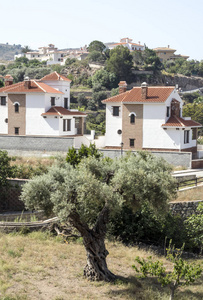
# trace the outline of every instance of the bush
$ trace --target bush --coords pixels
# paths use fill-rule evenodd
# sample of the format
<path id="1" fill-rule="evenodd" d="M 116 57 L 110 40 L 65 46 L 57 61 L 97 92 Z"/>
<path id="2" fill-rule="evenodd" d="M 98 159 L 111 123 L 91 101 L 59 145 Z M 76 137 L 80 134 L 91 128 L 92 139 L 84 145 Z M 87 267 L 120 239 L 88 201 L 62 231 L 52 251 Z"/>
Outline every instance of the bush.
<path id="1" fill-rule="evenodd" d="M 121 212 L 114 217 L 111 221 L 109 228 L 109 235 L 114 237 L 121 241 L 125 244 L 135 244 L 138 242 L 142 242 L 146 244 L 152 244 L 163 247 L 167 239 L 172 239 L 174 244 L 178 247 L 181 247 L 184 242 L 186 250 L 196 250 L 195 247 L 192 247 L 190 238 L 187 233 L 187 229 L 185 225 L 183 220 L 178 216 L 173 216 L 169 211 L 164 215 L 159 215 L 145 204 L 141 208 L 141 209 L 134 214 L 133 210 L 125 206 L 124 205 Z"/>

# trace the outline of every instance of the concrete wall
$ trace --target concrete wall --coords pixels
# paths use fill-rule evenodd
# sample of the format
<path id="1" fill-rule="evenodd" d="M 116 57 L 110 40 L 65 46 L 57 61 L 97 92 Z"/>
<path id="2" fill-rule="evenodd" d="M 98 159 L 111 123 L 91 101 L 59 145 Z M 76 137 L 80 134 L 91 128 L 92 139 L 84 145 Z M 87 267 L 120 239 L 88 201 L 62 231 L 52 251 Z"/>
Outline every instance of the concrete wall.
<path id="1" fill-rule="evenodd" d="M 0 136 L 0 149 L 9 150 L 13 150 L 34 151 L 54 151 L 67 152 L 69 147 L 72 147 L 74 142 L 74 138 L 66 137 L 45 137 L 19 136 Z"/>
<path id="2" fill-rule="evenodd" d="M 189 152 L 173 152 L 155 151 L 151 151 L 151 153 L 158 157 L 162 157 L 163 158 L 169 163 L 175 166 L 182 166 L 186 168 L 191 168 L 191 166 L 192 154 Z M 100 153 L 101 152 L 106 156 L 111 157 L 109 158 L 121 157 L 121 150 L 113 149 L 115 150 L 109 149 L 100 149 Z M 136 153 L 136 151 L 131 151 L 132 153 Z M 123 153 L 126 153 L 128 151 L 123 151 Z"/>

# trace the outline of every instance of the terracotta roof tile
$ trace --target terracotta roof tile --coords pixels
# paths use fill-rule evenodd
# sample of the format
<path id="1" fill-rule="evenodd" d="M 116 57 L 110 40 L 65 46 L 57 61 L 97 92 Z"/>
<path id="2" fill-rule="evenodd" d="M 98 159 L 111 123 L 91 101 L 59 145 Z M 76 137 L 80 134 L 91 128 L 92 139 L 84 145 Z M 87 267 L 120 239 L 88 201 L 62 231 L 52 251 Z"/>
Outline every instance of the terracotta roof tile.
<path id="1" fill-rule="evenodd" d="M 125 92 L 113 97 L 103 100 L 102 103 L 115 102 L 121 102 L 125 103 L 129 102 L 150 103 L 164 103 L 173 91 L 175 87 L 148 87 L 147 98 L 148 99 L 143 100 L 142 97 L 141 91 L 141 87 L 134 87 L 132 90 Z"/>
<path id="2" fill-rule="evenodd" d="M 63 94 L 62 92 L 55 89 L 44 83 L 33 80 L 30 80 L 30 87 L 29 89 L 25 88 L 25 81 L 21 82 L 5 87 L 0 88 L 0 92 L 9 93 L 44 93 L 59 94 Z"/>
<path id="3" fill-rule="evenodd" d="M 192 120 L 186 120 L 180 117 L 173 116 L 168 119 L 168 121 L 164 124 L 162 124 L 162 127 L 201 127 L 203 126 L 199 123 Z"/>
<path id="4" fill-rule="evenodd" d="M 52 107 L 45 113 L 40 114 L 43 116 L 60 116 L 64 115 L 81 116 L 86 116 L 86 114 L 82 112 L 76 111 L 71 111 L 60 106 L 54 106 Z"/>
<path id="5" fill-rule="evenodd" d="M 66 81 L 71 82 L 71 80 L 60 74 L 55 71 L 55 72 L 52 73 L 47 75 L 42 78 L 41 77 L 41 81 Z"/>

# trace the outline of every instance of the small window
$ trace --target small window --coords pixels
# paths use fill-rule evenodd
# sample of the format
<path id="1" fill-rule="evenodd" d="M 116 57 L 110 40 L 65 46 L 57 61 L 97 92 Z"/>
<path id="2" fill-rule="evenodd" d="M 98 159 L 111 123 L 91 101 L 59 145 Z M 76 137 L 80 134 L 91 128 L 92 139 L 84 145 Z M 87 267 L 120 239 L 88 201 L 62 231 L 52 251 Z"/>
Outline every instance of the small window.
<path id="1" fill-rule="evenodd" d="M 130 147 L 134 147 L 134 143 L 135 139 L 130 139 Z"/>
<path id="2" fill-rule="evenodd" d="M 184 133 L 184 144 L 190 143 L 189 142 L 189 130 L 185 130 Z"/>
<path id="3" fill-rule="evenodd" d="M 15 135 L 19 135 L 19 127 L 15 127 L 14 130 Z"/>
<path id="4" fill-rule="evenodd" d="M 14 106 L 15 108 L 15 112 L 18 113 L 19 111 L 19 104 L 17 103 L 16 102 Z"/>
<path id="5" fill-rule="evenodd" d="M 68 98 L 64 98 L 64 108 L 68 109 Z"/>
<path id="6" fill-rule="evenodd" d="M 169 117 L 170 115 L 170 108 L 171 107 L 167 106 L 166 116 Z"/>
<path id="7" fill-rule="evenodd" d="M 192 130 L 192 140 L 196 140 L 197 138 L 197 130 L 198 129 L 194 128 Z"/>
<path id="8" fill-rule="evenodd" d="M 119 106 L 113 106 L 113 116 L 119 116 Z"/>
<path id="9" fill-rule="evenodd" d="M 55 106 L 55 97 L 51 97 L 51 106 Z"/>
<path id="10" fill-rule="evenodd" d="M 63 131 L 71 131 L 71 119 L 64 119 L 63 122 Z"/>
<path id="11" fill-rule="evenodd" d="M 6 105 L 6 98 L 7 97 L 3 96 L 1 98 L 1 105 L 4 106 Z"/>
<path id="12" fill-rule="evenodd" d="M 136 115 L 132 114 L 130 116 L 130 123 L 133 124 L 135 123 L 135 116 Z"/>

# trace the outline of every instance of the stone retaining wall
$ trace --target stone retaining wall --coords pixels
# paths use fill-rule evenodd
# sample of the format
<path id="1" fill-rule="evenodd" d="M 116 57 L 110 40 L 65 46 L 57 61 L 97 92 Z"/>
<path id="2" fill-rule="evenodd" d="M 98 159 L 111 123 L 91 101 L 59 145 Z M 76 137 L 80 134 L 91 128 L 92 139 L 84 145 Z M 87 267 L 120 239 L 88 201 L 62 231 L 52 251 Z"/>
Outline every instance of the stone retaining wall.
<path id="1" fill-rule="evenodd" d="M 186 218 L 192 215 L 197 213 L 197 208 L 199 203 L 203 203 L 203 200 L 199 200 L 197 201 L 179 202 L 170 203 L 170 208 L 173 214 L 178 215 L 185 219 Z"/>

